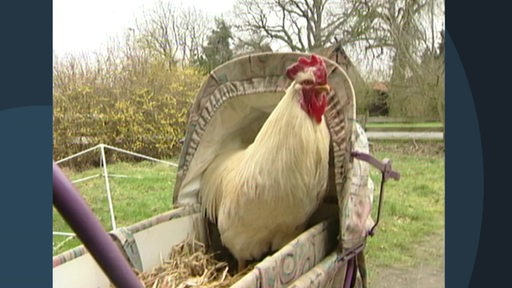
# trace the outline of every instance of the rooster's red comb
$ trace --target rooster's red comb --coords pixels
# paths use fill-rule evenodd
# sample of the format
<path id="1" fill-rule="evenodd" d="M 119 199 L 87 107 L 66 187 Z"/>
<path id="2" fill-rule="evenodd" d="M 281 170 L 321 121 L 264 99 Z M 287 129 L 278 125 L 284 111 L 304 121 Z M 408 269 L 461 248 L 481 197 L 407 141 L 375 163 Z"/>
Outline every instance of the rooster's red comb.
<path id="1" fill-rule="evenodd" d="M 316 68 L 313 71 L 315 78 L 318 83 L 325 84 L 327 76 L 326 66 L 323 60 L 319 56 L 312 54 L 310 58 L 303 57 L 299 57 L 298 61 L 294 64 L 289 67 L 286 72 L 287 77 L 291 80 L 294 80 L 298 72 L 304 71 L 307 68 L 312 67 Z"/>

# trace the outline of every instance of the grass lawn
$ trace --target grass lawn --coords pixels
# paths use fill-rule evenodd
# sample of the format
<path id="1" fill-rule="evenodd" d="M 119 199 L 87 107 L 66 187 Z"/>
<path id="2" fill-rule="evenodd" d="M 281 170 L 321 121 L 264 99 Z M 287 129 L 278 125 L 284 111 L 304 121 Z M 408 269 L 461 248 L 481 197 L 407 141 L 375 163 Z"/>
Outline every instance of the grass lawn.
<path id="1" fill-rule="evenodd" d="M 434 234 L 444 232 L 444 206 L 445 202 L 444 171 L 444 153 L 436 149 L 424 148 L 435 143 L 420 143 L 413 144 L 405 142 L 396 143 L 384 142 L 372 153 L 380 159 L 387 158 L 392 160 L 393 168 L 401 173 L 401 177 L 399 181 L 390 180 L 386 182 L 383 201 L 383 208 L 381 214 L 381 220 L 374 237 L 367 239 L 367 255 L 369 266 L 388 266 L 392 265 L 411 266 L 418 264 L 416 249 L 418 244 Z M 378 200 L 378 191 L 380 187 L 380 173 L 373 169 L 371 175 L 376 187 L 374 202 L 373 216 L 376 220 Z"/>
<path id="2" fill-rule="evenodd" d="M 401 173 L 400 181 L 389 180 L 385 187 L 384 204 L 381 216 L 381 222 L 374 237 L 367 239 L 367 260 L 369 267 L 401 264 L 406 265 L 414 265 L 416 260 L 414 254 L 415 244 L 444 229 L 444 154 L 440 143 L 397 141 L 382 141 L 372 145 L 372 153 L 380 159 L 387 158 L 392 159 L 394 169 Z M 109 164 L 108 169 L 110 175 L 124 175 L 128 177 L 112 177 L 110 183 L 117 223 L 118 227 L 127 226 L 170 209 L 176 168 L 163 164 L 143 161 L 138 163 L 125 163 Z M 100 177 L 75 184 L 107 230 L 111 229 L 104 178 Z M 78 173 L 64 169 L 72 180 L 100 174 L 101 170 L 97 168 Z M 63 232 L 72 232 L 54 209 L 53 230 Z M 377 170 L 371 169 L 376 188 L 373 213 L 376 220 L 380 175 Z M 81 244 L 78 240 L 69 240 L 54 251 L 54 255 Z M 54 235 L 54 247 L 59 246 L 66 237 Z"/>
<path id="3" fill-rule="evenodd" d="M 135 163 L 122 162 L 114 164 L 107 163 L 108 171 L 110 178 L 110 186 L 117 227 L 128 226 L 142 220 L 164 212 L 170 210 L 172 201 L 172 194 L 176 172 L 176 168 L 166 164 L 147 161 Z M 112 229 L 104 177 L 99 177 L 76 183 L 75 185 L 107 231 Z M 58 254 L 81 244 L 78 239 L 66 240 L 67 236 L 54 236 L 54 255 Z M 61 167 L 71 180 L 75 180 L 91 176 L 102 174 L 102 169 L 96 168 L 77 173 L 66 169 L 64 163 Z M 73 232 L 64 221 L 54 207 L 53 210 L 53 231 L 64 232 Z M 64 244 L 60 245 L 64 240 Z"/>

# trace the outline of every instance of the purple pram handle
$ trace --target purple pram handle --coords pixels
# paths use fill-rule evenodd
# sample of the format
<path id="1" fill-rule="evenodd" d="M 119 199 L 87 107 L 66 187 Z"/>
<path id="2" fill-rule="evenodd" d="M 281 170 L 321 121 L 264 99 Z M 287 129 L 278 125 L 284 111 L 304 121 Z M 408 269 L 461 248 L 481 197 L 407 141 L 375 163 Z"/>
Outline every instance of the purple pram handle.
<path id="1" fill-rule="evenodd" d="M 117 287 L 130 288 L 143 288 L 142 282 L 137 277 L 127 261 L 87 204 L 73 185 L 66 177 L 60 169 L 57 164 L 53 163 L 53 204 L 58 211 L 73 230 L 113 284 Z"/>

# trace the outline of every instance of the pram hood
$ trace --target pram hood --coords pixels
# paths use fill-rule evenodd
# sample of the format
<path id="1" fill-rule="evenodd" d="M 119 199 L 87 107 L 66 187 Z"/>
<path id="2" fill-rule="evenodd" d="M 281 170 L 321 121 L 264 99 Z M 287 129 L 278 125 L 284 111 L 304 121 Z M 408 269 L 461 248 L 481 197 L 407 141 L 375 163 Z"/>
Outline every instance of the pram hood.
<path id="1" fill-rule="evenodd" d="M 188 124 L 180 158 L 173 197 L 174 206 L 198 206 L 202 174 L 216 156 L 228 149 L 234 149 L 242 145 L 248 146 L 254 139 L 263 124 L 292 82 L 285 75 L 286 69 L 300 57 L 310 55 L 303 53 L 263 53 L 244 56 L 230 61 L 214 69 L 204 82 L 189 112 Z M 354 145 L 363 131 L 354 126 L 356 102 L 353 88 L 349 78 L 343 68 L 331 60 L 324 58 L 328 73 L 328 81 L 334 93 L 330 93 L 325 118 L 331 136 L 330 163 L 328 189 L 325 202 L 338 203 L 339 207 L 350 205 L 361 205 L 348 197 L 352 189 L 359 189 L 352 186 L 348 178 L 353 176 L 352 166 L 355 161 L 349 157 Z M 339 212 L 342 231 L 347 228 L 347 221 L 352 215 Z M 367 211 L 358 222 L 365 222 L 369 215 L 369 202 L 360 209 Z M 362 140 L 362 150 L 368 150 L 368 143 Z M 361 172 L 368 173 L 367 169 L 358 169 L 357 173 Z M 355 240 L 344 243 L 350 247 Z M 355 212 L 352 206 L 342 210 L 349 210 Z"/>

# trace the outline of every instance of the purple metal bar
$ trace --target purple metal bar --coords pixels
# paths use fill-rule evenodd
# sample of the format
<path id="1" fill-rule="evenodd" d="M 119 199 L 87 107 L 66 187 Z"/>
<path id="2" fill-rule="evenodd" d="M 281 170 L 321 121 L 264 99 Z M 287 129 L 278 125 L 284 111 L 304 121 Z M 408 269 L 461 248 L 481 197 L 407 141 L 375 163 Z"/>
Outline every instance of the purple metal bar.
<path id="1" fill-rule="evenodd" d="M 55 207 L 70 226 L 91 254 L 110 280 L 116 287 L 137 288 L 143 288 L 142 282 L 137 277 L 127 261 L 122 254 L 109 235 L 104 229 L 98 219 L 82 198 L 77 190 L 61 171 L 57 164 L 53 163 L 53 203 Z"/>
<path id="2" fill-rule="evenodd" d="M 368 162 L 370 164 L 381 171 L 382 178 L 380 186 L 380 193 L 377 213 L 377 217 L 375 222 L 368 232 L 368 235 L 373 236 L 375 229 L 379 223 L 380 219 L 383 199 L 384 189 L 384 183 L 390 178 L 394 179 L 398 181 L 400 178 L 400 173 L 393 170 L 391 164 L 391 160 L 385 158 L 382 162 L 370 155 L 371 154 L 356 151 L 352 151 L 351 156 L 362 161 Z"/>
<path id="3" fill-rule="evenodd" d="M 352 257 L 347 263 L 347 268 L 345 277 L 344 282 L 343 288 L 350 288 L 354 287 L 354 276 L 356 268 L 355 261 L 354 257 L 353 259 Z"/>
<path id="4" fill-rule="evenodd" d="M 400 178 L 400 173 L 396 172 L 397 171 L 392 170 L 391 161 L 386 159 L 382 162 L 378 160 L 371 155 L 370 154 L 357 151 L 352 151 L 351 156 L 357 159 L 367 162 L 384 173 L 384 180 L 388 180 L 390 178 L 394 178 L 392 179 L 399 180 Z"/>

